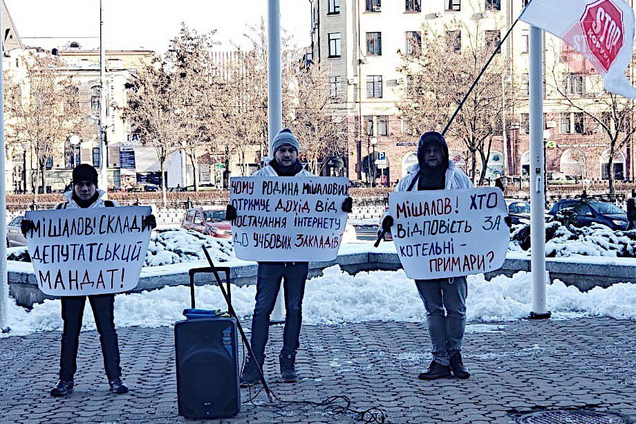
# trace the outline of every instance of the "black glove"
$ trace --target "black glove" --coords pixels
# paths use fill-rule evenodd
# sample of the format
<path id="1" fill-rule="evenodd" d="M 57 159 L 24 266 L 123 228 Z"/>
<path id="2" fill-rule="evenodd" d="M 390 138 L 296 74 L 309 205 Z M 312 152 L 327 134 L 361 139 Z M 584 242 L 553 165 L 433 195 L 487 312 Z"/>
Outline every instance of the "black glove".
<path id="1" fill-rule="evenodd" d="M 151 214 L 143 218 L 142 225 L 142 231 L 146 229 L 148 226 L 151 230 L 157 227 L 155 215 Z"/>
<path id="2" fill-rule="evenodd" d="M 386 216 L 383 220 L 381 226 L 382 226 L 382 230 L 386 232 L 390 232 L 392 227 L 394 223 L 394 219 L 390 216 Z"/>
<path id="3" fill-rule="evenodd" d="M 509 228 L 511 228 L 512 222 L 511 218 L 510 216 L 506 216 L 505 218 L 504 216 L 504 220 L 506 224 Z"/>
<path id="4" fill-rule="evenodd" d="M 23 219 L 21 222 L 21 230 L 22 234 L 26 237 L 28 231 L 30 230 L 34 230 L 35 226 L 32 220 L 27 219 Z"/>
<path id="5" fill-rule="evenodd" d="M 225 219 L 228 221 L 232 221 L 236 219 L 237 217 L 237 211 L 235 207 L 233 205 L 229 204 L 228 204 L 226 208 L 226 210 Z"/>
<path id="6" fill-rule="evenodd" d="M 347 197 L 343 202 L 341 207 L 343 212 L 350 213 L 352 212 L 353 200 L 351 197 Z"/>

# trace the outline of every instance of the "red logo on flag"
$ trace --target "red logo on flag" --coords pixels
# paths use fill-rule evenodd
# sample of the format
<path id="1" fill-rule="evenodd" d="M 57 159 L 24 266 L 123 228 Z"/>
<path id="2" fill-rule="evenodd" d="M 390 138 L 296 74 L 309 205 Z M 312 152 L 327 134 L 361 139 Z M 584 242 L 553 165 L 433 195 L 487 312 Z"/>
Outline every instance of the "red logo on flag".
<path id="1" fill-rule="evenodd" d="M 622 12 L 614 4 L 611 0 L 600 0 L 587 6 L 582 18 L 581 23 L 589 52 L 597 59 L 600 66 L 607 72 L 615 60 L 623 45 L 624 40 Z"/>

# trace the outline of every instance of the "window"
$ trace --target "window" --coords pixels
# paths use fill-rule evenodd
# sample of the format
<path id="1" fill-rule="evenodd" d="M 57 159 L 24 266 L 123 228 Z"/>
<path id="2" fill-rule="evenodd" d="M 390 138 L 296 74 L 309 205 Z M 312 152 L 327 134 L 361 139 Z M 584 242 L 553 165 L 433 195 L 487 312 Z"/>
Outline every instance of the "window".
<path id="1" fill-rule="evenodd" d="M 47 170 L 51 170 L 53 167 L 53 159 L 52 157 L 48 157 L 46 160 L 45 167 Z"/>
<path id="2" fill-rule="evenodd" d="M 99 147 L 95 147 L 92 151 L 93 166 L 96 167 L 100 167 L 100 151 Z"/>
<path id="3" fill-rule="evenodd" d="M 341 33 L 329 33 L 328 35 L 329 53 L 329 57 L 341 57 Z"/>
<path id="4" fill-rule="evenodd" d="M 422 38 L 421 33 L 417 31 L 406 31 L 406 51 L 407 55 L 415 56 L 421 54 Z"/>
<path id="5" fill-rule="evenodd" d="M 560 116 L 560 129 L 562 134 L 570 134 L 571 132 L 571 116 L 569 112 L 565 112 L 567 113 L 561 113 Z"/>
<path id="6" fill-rule="evenodd" d="M 388 123 L 389 125 L 389 117 L 385 115 L 385 116 L 377 116 L 378 135 L 383 136 L 388 136 L 389 134 Z"/>
<path id="7" fill-rule="evenodd" d="M 101 95 L 101 91 L 99 86 L 95 86 L 91 87 L 91 93 L 90 106 L 92 111 L 99 111 L 100 105 Z"/>
<path id="8" fill-rule="evenodd" d="M 530 130 L 530 123 L 529 114 L 527 113 L 521 113 L 520 118 L 520 129 L 523 133 L 528 134 L 529 134 Z"/>
<path id="9" fill-rule="evenodd" d="M 446 0 L 446 11 L 461 11 L 461 0 Z"/>
<path id="10" fill-rule="evenodd" d="M 501 35 L 499 30 L 486 30 L 485 33 L 485 38 L 486 48 L 489 50 L 493 50 L 497 48 L 500 44 L 501 40 Z M 501 49 L 497 53 L 501 53 Z"/>
<path id="11" fill-rule="evenodd" d="M 582 112 L 577 112 L 575 113 L 574 114 L 574 132 L 578 134 L 584 134 L 585 130 L 584 123 L 584 113 Z"/>
<path id="12" fill-rule="evenodd" d="M 446 37 L 447 51 L 450 52 L 461 53 L 461 30 L 452 30 L 450 31 L 446 31 Z"/>
<path id="13" fill-rule="evenodd" d="M 564 77 L 564 85 L 567 95 L 582 96 L 585 94 L 585 76 L 581 74 L 566 74 Z"/>
<path id="14" fill-rule="evenodd" d="M 365 116 L 363 117 L 364 123 L 364 131 L 365 135 L 369 136 L 373 136 L 375 135 L 374 130 L 374 125 L 373 116 Z"/>
<path id="15" fill-rule="evenodd" d="M 366 11 L 369 12 L 380 12 L 381 10 L 381 0 L 366 0 Z"/>
<path id="16" fill-rule="evenodd" d="M 378 56 L 382 55 L 381 38 L 381 32 L 366 32 L 367 50 L 367 54 L 371 56 Z"/>
<path id="17" fill-rule="evenodd" d="M 368 75 L 366 80 L 367 84 L 367 98 L 383 98 L 382 81 L 382 75 Z"/>
<path id="18" fill-rule="evenodd" d="M 344 94 L 343 85 L 344 77 L 337 76 L 333 77 L 329 77 L 330 87 L 330 97 L 333 99 L 337 99 L 341 100 Z"/>
<path id="19" fill-rule="evenodd" d="M 339 14 L 340 12 L 340 0 L 328 0 L 328 14 Z"/>
<path id="20" fill-rule="evenodd" d="M 529 33 L 527 29 L 523 29 L 522 32 L 522 40 L 521 53 L 525 54 L 529 53 Z"/>
<path id="21" fill-rule="evenodd" d="M 405 11 L 408 12 L 421 12 L 421 0 L 405 0 Z"/>
<path id="22" fill-rule="evenodd" d="M 521 89 L 522 91 L 522 95 L 527 96 L 529 96 L 530 92 L 529 74 L 525 72 L 522 76 L 522 85 Z"/>
<path id="23" fill-rule="evenodd" d="M 486 10 L 501 10 L 501 1 L 499 0 L 486 0 L 485 7 L 486 5 Z"/>

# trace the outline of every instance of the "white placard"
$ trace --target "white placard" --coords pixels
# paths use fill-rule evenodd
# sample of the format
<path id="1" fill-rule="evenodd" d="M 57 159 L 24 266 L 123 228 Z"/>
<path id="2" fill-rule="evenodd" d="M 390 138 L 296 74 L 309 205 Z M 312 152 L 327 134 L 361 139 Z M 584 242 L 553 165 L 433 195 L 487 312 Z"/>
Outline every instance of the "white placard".
<path id="1" fill-rule="evenodd" d="M 346 227 L 347 213 L 342 211 L 342 203 L 348 196 L 348 179 L 343 177 L 232 177 L 230 187 L 230 201 L 237 211 L 237 217 L 232 224 L 232 236 L 236 256 L 241 259 L 254 261 L 281 262 L 329 261 L 335 259 Z"/>
<path id="2" fill-rule="evenodd" d="M 125 292 L 136 287 L 141 269 L 145 258 L 150 238 L 151 228 L 142 229 L 142 219 L 151 213 L 150 207 L 141 207 L 114 207 L 34 211 L 26 212 L 26 219 L 34 221 L 35 229 L 27 233 L 27 242 L 39 289 L 46 294 L 56 296 L 71 296 L 103 294 Z"/>
<path id="3" fill-rule="evenodd" d="M 412 279 L 424 280 L 468 275 L 496 270 L 503 266 L 510 238 L 509 228 L 504 220 L 508 213 L 501 191 L 495 188 L 479 188 L 475 189 L 402 192 L 391 193 L 389 199 L 390 214 L 394 219 L 392 234 L 399 258 L 408 277 Z"/>

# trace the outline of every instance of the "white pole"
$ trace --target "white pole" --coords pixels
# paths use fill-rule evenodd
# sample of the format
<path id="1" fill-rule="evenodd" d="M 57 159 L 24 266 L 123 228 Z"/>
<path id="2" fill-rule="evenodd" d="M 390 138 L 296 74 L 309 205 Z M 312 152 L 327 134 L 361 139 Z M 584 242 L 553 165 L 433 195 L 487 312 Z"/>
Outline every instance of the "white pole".
<path id="1" fill-rule="evenodd" d="M 268 122 L 269 156 L 273 159 L 274 153 L 271 148 L 274 137 L 282 129 L 282 104 L 281 63 L 280 12 L 280 0 L 269 0 L 268 7 L 268 117 Z M 282 296 L 283 290 L 281 287 L 270 321 L 276 322 L 280 322 L 284 320 L 284 316 Z"/>
<path id="2" fill-rule="evenodd" d="M 6 240 L 6 193 L 5 160 L 6 156 L 5 145 L 4 122 L 4 97 L 3 74 L 3 63 L 2 59 L 4 55 L 3 42 L 0 60 L 0 238 L 0 330 L 5 329 L 8 317 L 9 292 L 8 283 L 7 257 Z M 0 10 L 0 33 L 2 33 L 2 14 Z"/>
<path id="3" fill-rule="evenodd" d="M 550 313 L 547 309 L 546 302 L 546 287 L 545 240 L 545 226 L 544 209 L 545 205 L 544 170 L 544 159 L 543 138 L 544 134 L 543 111 L 543 37 L 542 30 L 531 26 L 530 33 L 530 149 L 531 160 L 530 164 L 531 198 L 531 266 L 533 290 L 531 318 L 550 318 Z"/>
<path id="4" fill-rule="evenodd" d="M 105 54 L 103 42 L 103 9 L 102 0 L 100 0 L 100 108 L 99 131 L 99 149 L 100 153 L 99 174 L 99 188 L 105 191 L 108 189 L 107 166 L 106 167 L 108 153 L 105 145 L 106 133 L 106 108 L 108 107 L 107 102 L 107 85 L 105 82 Z"/>

